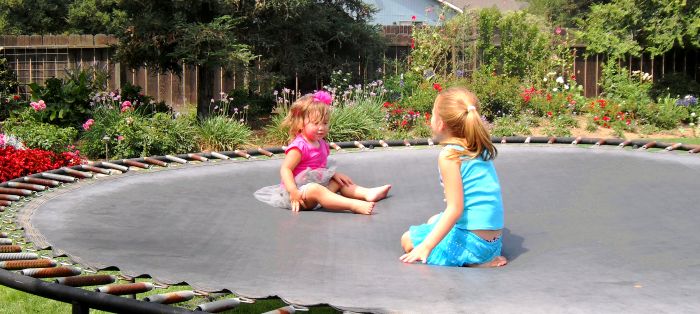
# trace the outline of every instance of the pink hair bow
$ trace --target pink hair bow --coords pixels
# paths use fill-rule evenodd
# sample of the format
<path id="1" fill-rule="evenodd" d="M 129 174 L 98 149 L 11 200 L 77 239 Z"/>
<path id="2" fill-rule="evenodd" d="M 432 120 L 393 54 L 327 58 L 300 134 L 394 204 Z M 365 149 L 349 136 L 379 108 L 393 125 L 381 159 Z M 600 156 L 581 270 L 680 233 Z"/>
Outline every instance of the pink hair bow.
<path id="1" fill-rule="evenodd" d="M 317 102 L 321 102 L 329 106 L 332 102 L 332 98 L 331 94 L 325 91 L 319 91 L 313 94 L 313 101 Z"/>

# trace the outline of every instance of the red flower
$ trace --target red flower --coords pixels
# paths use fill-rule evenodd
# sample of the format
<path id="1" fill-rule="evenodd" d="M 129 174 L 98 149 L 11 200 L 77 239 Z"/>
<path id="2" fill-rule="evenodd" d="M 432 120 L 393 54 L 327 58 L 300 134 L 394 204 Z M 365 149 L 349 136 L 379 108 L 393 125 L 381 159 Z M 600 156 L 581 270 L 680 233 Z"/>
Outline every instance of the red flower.
<path id="1" fill-rule="evenodd" d="M 526 103 L 529 102 L 531 100 L 531 96 L 528 94 L 522 94 L 522 97 L 525 103 L 526 101 Z"/>
<path id="2" fill-rule="evenodd" d="M 552 99 L 552 95 L 548 93 L 546 96 L 546 100 L 549 101 L 553 100 Z"/>
<path id="3" fill-rule="evenodd" d="M 415 39 L 413 38 L 411 38 L 411 46 L 410 44 L 411 49 L 415 49 Z"/>
<path id="4" fill-rule="evenodd" d="M 606 128 L 609 128 L 609 125 L 606 123 L 605 122 L 603 126 Z"/>
<path id="5" fill-rule="evenodd" d="M 407 120 L 403 120 L 401 123 L 401 126 L 405 126 L 409 123 L 408 122 Z"/>
<path id="6" fill-rule="evenodd" d="M 383 105 L 384 108 L 389 108 L 393 105 L 389 102 L 385 102 Z"/>
<path id="7" fill-rule="evenodd" d="M 574 75 L 572 75 L 570 76 L 571 80 L 575 81 L 576 80 L 576 76 Z"/>
<path id="8" fill-rule="evenodd" d="M 442 91 L 442 87 L 439 85 L 441 84 L 435 83 L 434 82 L 433 87 L 436 91 L 440 92 Z"/>
<path id="9" fill-rule="evenodd" d="M 630 125 L 631 124 L 631 120 L 629 119 L 626 120 L 626 125 Z"/>
<path id="10" fill-rule="evenodd" d="M 429 122 L 431 118 L 431 114 L 429 113 L 425 113 L 425 117 L 427 122 L 429 123 Z"/>
<path id="11" fill-rule="evenodd" d="M 608 121 L 610 121 L 610 117 L 606 116 L 605 117 L 604 115 L 603 120 L 607 122 Z"/>
<path id="12" fill-rule="evenodd" d="M 547 114 L 547 116 L 551 118 L 553 115 L 554 114 L 550 111 L 548 111 Z"/>
<path id="13" fill-rule="evenodd" d="M 594 119 L 594 121 L 599 121 L 599 117 L 597 116 L 595 116 Z"/>
<path id="14" fill-rule="evenodd" d="M 411 18 L 414 22 L 417 18 L 414 14 Z"/>
<path id="15" fill-rule="evenodd" d="M 598 101 L 597 99 L 598 105 L 599 103 L 600 108 L 605 108 L 607 104 L 607 101 L 604 99 L 599 99 Z"/>
<path id="16" fill-rule="evenodd" d="M 14 95 L 13 98 L 15 101 L 20 100 L 20 96 L 18 95 Z"/>

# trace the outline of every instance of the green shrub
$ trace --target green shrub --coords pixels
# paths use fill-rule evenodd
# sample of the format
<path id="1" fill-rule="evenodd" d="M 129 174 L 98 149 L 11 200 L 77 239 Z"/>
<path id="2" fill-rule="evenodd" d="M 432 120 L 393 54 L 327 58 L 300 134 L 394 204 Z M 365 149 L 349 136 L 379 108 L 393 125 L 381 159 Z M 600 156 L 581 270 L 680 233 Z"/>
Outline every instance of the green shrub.
<path id="1" fill-rule="evenodd" d="M 572 135 L 570 128 L 566 123 L 570 123 L 564 119 L 555 119 L 557 118 L 551 120 L 550 124 L 543 130 L 547 136 L 567 137 Z"/>
<path id="2" fill-rule="evenodd" d="M 92 69 L 76 69 L 78 70 L 68 71 L 65 79 L 51 78 L 46 80 L 44 86 L 33 83 L 29 84 L 32 90 L 32 101 L 43 100 L 46 104 L 46 109 L 40 112 L 39 115 L 41 121 L 62 126 L 71 126 L 78 127 L 92 112 L 91 104 L 92 95 L 104 87 L 106 80 L 106 73 Z"/>
<path id="3" fill-rule="evenodd" d="M 223 116 L 212 116 L 200 122 L 197 129 L 197 138 L 200 150 L 221 151 L 229 151 L 240 147 L 244 144 L 248 142 L 252 134 L 251 129 L 245 124 L 233 119 Z"/>
<path id="4" fill-rule="evenodd" d="M 491 132 L 492 135 L 498 137 L 511 136 L 528 135 L 532 135 L 529 127 L 514 117 L 510 116 L 502 116 L 504 117 L 499 117 L 494 120 L 494 126 Z"/>
<path id="5" fill-rule="evenodd" d="M 473 74 L 468 88 L 477 95 L 481 106 L 481 111 L 490 121 L 499 116 L 510 115 L 516 115 L 521 111 L 519 106 L 516 102 L 519 97 L 519 87 L 520 83 L 518 79 L 490 73 L 486 73 L 483 69 Z"/>
<path id="6" fill-rule="evenodd" d="M 6 133 L 21 138 L 24 144 L 28 148 L 37 148 L 60 153 L 61 152 L 70 151 L 69 146 L 71 146 L 77 137 L 78 131 L 71 127 L 63 128 L 53 125 L 36 121 L 31 119 L 25 120 L 11 119 L 3 122 L 3 128 Z"/>
<path id="7" fill-rule="evenodd" d="M 619 67 L 615 61 L 612 60 L 605 63 L 602 70 L 602 82 L 603 94 L 605 97 L 618 102 L 622 105 L 621 111 L 636 112 L 639 107 L 644 106 L 653 102 L 648 93 L 652 87 L 651 78 L 648 74 L 637 71 L 630 74 L 627 68 Z"/>
<path id="8" fill-rule="evenodd" d="M 700 96 L 700 84 L 692 78 L 681 72 L 676 72 L 667 74 L 661 79 L 654 84 L 649 93 L 653 99 L 657 99 L 663 96 L 680 97 L 687 95 L 693 95 Z"/>
<path id="9" fill-rule="evenodd" d="M 170 115 L 163 113 L 157 113 L 150 117 L 145 117 L 129 111 L 121 113 L 116 109 L 101 108 L 95 111 L 94 124 L 83 134 L 81 148 L 82 152 L 91 157 L 128 158 L 143 156 L 185 153 L 195 150 L 196 144 L 196 131 L 193 120 L 189 117 L 184 117 L 173 119 Z"/>
<path id="10" fill-rule="evenodd" d="M 269 122 L 264 129 L 266 136 L 265 140 L 273 144 L 281 145 L 285 145 L 289 143 L 289 130 L 283 127 L 282 123 L 289 109 L 285 106 L 278 105 L 273 113 L 270 118 Z"/>
<path id="11" fill-rule="evenodd" d="M 380 131 L 384 116 L 377 98 L 358 102 L 350 106 L 336 106 L 332 111 L 330 120 L 329 133 L 327 137 L 329 141 L 337 142 L 357 140 L 375 139 L 380 137 Z"/>
<path id="12" fill-rule="evenodd" d="M 676 105 L 676 99 L 671 97 L 663 97 L 659 99 L 658 104 L 650 103 L 644 106 L 640 106 L 637 113 L 638 119 L 644 124 L 650 124 L 662 129 L 672 129 L 678 126 L 682 120 L 688 119 L 689 115 L 688 111 L 686 107 Z"/>

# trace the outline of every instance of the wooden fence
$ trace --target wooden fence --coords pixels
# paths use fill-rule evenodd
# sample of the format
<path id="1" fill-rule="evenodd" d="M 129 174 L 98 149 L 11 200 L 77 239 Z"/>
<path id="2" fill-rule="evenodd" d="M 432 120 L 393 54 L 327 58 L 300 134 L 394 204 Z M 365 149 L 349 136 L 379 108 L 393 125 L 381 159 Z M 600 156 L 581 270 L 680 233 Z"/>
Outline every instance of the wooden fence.
<path id="1" fill-rule="evenodd" d="M 126 82 L 142 87 L 145 94 L 159 101 L 164 101 L 176 109 L 188 103 L 196 103 L 198 98 L 197 91 L 200 83 L 197 79 L 198 66 L 186 65 L 181 75 L 151 71 L 146 68 L 130 69 L 124 67 L 113 59 L 114 47 L 118 40 L 114 36 L 99 35 L 54 35 L 0 36 L 0 56 L 4 56 L 17 74 L 19 81 L 26 84 L 31 82 L 42 83 L 50 77 L 62 77 L 67 69 L 90 66 L 104 70 L 109 74 L 108 89 L 118 89 Z M 655 81 L 672 72 L 683 72 L 697 81 L 700 70 L 700 50 L 673 50 L 664 55 L 652 58 L 648 55 L 628 58 L 626 66 L 632 71 L 640 70 L 652 74 Z M 601 66 L 606 60 L 601 56 L 584 57 L 585 47 L 575 47 L 576 51 L 574 70 L 578 84 L 583 85 L 586 97 L 596 97 L 601 91 L 599 85 L 601 74 Z M 410 53 L 412 26 L 385 26 L 383 31 L 388 46 L 384 59 L 394 61 L 390 65 L 384 64 L 382 73 L 398 73 L 399 69 L 396 65 Z M 257 73 L 255 67 L 225 71 L 220 68 L 215 73 L 210 86 L 216 97 L 221 92 L 227 92 L 239 87 L 249 87 L 250 82 L 257 80 Z M 368 68 L 360 66 L 358 70 L 358 77 L 366 77 Z M 26 86 L 19 91 L 26 93 Z"/>

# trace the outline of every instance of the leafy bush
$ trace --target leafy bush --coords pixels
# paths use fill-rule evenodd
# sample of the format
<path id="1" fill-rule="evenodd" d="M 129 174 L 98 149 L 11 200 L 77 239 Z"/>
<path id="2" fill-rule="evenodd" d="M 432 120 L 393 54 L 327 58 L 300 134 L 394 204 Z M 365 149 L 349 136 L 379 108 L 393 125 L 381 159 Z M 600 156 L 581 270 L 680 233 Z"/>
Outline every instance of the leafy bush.
<path id="1" fill-rule="evenodd" d="M 77 126 L 89 116 L 92 110 L 90 104 L 92 96 L 97 91 L 102 89 L 106 81 L 106 73 L 92 69 L 77 69 L 79 70 L 69 71 L 65 79 L 51 78 L 46 80 L 44 87 L 34 83 L 29 84 L 32 90 L 32 100 L 36 101 L 43 100 L 46 104 L 46 109 L 42 113 L 40 119 L 43 122 L 47 122 L 61 126 Z"/>
<path id="2" fill-rule="evenodd" d="M 234 119 L 223 116 L 212 116 L 202 121 L 198 124 L 197 133 L 198 142 L 200 150 L 223 151 L 233 150 L 248 142 L 252 134 L 250 128 L 245 124 Z"/>
<path id="3" fill-rule="evenodd" d="M 667 74 L 661 79 L 654 84 L 649 93 L 653 99 L 657 99 L 662 96 L 681 97 L 685 95 L 700 95 L 700 84 L 690 77 L 681 72 Z"/>
<path id="4" fill-rule="evenodd" d="M 657 104 L 651 103 L 644 106 L 640 106 L 637 114 L 640 121 L 645 124 L 650 124 L 662 129 L 672 129 L 679 125 L 682 120 L 688 119 L 689 113 L 686 107 L 676 105 L 676 98 L 668 97 L 662 97 Z"/>
<path id="5" fill-rule="evenodd" d="M 78 131 L 71 127 L 63 128 L 53 125 L 32 120 L 26 120 L 22 121 L 14 119 L 10 119 L 3 123 L 3 127 L 6 133 L 14 135 L 22 139 L 25 146 L 29 148 L 36 148 L 56 152 L 66 152 L 77 137 Z"/>
<path id="6" fill-rule="evenodd" d="M 527 135 L 531 135 L 531 132 L 528 126 L 515 118 L 511 116 L 502 116 L 504 117 L 499 117 L 494 120 L 494 126 L 491 131 L 491 135 L 498 137 L 510 136 Z"/>
<path id="7" fill-rule="evenodd" d="M 19 85 L 16 75 L 12 69 L 8 66 L 6 58 L 0 58 L 0 96 L 4 96 L 11 95 L 17 93 L 17 89 Z"/>
<path id="8" fill-rule="evenodd" d="M 350 106 L 336 106 L 332 111 L 330 120 L 329 133 L 327 137 L 328 141 L 340 142 L 344 141 L 374 139 L 379 138 L 384 115 L 381 109 L 381 105 L 375 100 L 362 101 Z"/>
<path id="9" fill-rule="evenodd" d="M 196 146 L 196 129 L 191 118 L 185 117 L 174 119 L 169 115 L 164 113 L 157 113 L 150 117 L 141 116 L 131 111 L 120 113 L 117 109 L 100 108 L 95 111 L 94 122 L 86 131 L 82 138 L 82 151 L 89 156 L 93 157 L 124 158 L 130 158 L 140 156 L 158 155 L 184 153 L 194 150 Z"/>
<path id="10" fill-rule="evenodd" d="M 496 117 L 506 115 L 516 115 L 522 110 L 517 102 L 520 83 L 518 79 L 486 72 L 483 69 L 474 73 L 470 82 L 469 89 L 477 95 L 481 105 L 482 112 L 490 121 Z"/>
<path id="11" fill-rule="evenodd" d="M 567 137 L 572 135 L 570 128 L 566 124 L 565 120 L 553 119 L 549 125 L 543 130 L 547 136 Z"/>
<path id="12" fill-rule="evenodd" d="M 613 61 L 609 61 L 604 64 L 602 72 L 603 75 L 602 80 L 603 95 L 607 98 L 619 102 L 622 106 L 621 111 L 635 112 L 641 107 L 649 104 L 653 102 L 649 95 L 649 92 L 652 86 L 651 82 L 652 78 L 649 74 L 636 71 L 630 75 L 627 69 L 619 66 Z"/>

